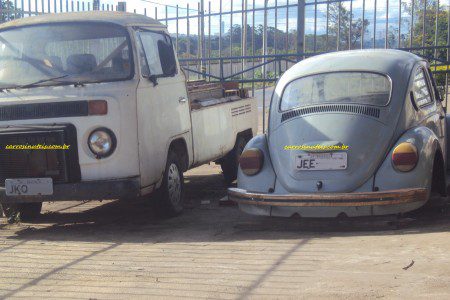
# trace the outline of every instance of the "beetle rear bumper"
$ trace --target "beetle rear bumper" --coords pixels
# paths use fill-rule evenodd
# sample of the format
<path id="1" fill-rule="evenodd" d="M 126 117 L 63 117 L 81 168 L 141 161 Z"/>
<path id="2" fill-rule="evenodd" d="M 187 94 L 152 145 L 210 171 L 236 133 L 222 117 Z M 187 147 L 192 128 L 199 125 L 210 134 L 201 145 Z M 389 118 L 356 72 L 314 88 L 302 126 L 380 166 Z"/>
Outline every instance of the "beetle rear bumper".
<path id="1" fill-rule="evenodd" d="M 428 190 L 424 188 L 400 189 L 396 190 L 373 192 L 337 193 L 327 193 L 291 194 L 283 195 L 252 193 L 242 189 L 234 188 L 229 188 L 228 194 L 229 199 L 238 203 L 241 208 L 245 211 L 253 214 L 266 215 L 289 216 L 298 212 L 301 216 L 324 217 L 335 216 L 342 212 L 350 216 L 379 215 L 406 212 L 420 207 L 427 201 L 428 195 Z"/>

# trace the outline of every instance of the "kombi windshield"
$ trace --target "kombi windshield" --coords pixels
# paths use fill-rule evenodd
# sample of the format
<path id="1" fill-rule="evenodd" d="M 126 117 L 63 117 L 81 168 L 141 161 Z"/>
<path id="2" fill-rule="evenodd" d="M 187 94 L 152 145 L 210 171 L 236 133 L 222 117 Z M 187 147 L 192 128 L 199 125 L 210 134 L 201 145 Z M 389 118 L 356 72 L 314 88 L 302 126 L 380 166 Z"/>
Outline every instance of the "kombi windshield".
<path id="1" fill-rule="evenodd" d="M 380 74 L 367 72 L 335 72 L 333 73 L 324 73 L 300 78 L 289 83 L 283 93 L 280 105 L 282 111 L 297 107 L 321 104 L 334 103 L 367 104 L 367 105 L 384 106 L 389 102 L 391 87 L 390 80 L 385 76 Z"/>
<path id="2" fill-rule="evenodd" d="M 126 29 L 117 25 L 106 23 L 53 23 L 8 29 L 0 32 L 0 88 L 15 88 L 74 83 L 83 84 L 81 83 L 123 80 L 131 77 L 132 73 L 130 43 Z"/>

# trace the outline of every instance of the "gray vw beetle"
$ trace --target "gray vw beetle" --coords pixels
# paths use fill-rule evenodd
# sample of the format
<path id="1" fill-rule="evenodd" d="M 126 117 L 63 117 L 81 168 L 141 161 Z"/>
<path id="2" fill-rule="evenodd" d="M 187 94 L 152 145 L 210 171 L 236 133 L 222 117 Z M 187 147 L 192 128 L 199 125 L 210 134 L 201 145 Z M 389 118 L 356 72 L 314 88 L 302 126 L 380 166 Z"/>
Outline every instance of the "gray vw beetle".
<path id="1" fill-rule="evenodd" d="M 241 210 L 251 214 L 289 217 L 296 214 L 305 217 L 367 216 L 404 213 L 420 208 L 430 199 L 446 199 L 446 127 L 445 112 L 433 78 L 425 60 L 413 54 L 395 50 L 357 50 L 320 55 L 299 62 L 283 74 L 276 86 L 271 103 L 267 134 L 256 136 L 247 144 L 241 156 L 237 188 L 228 189 L 229 199 L 237 202 Z"/>

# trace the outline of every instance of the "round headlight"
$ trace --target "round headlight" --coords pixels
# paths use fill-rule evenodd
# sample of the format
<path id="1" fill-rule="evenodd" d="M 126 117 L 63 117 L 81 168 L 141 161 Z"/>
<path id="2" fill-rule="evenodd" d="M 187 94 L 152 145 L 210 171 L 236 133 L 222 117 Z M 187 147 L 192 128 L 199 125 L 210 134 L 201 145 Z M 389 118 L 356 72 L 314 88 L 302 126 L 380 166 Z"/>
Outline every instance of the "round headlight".
<path id="1" fill-rule="evenodd" d="M 114 134 L 108 129 L 104 128 L 100 128 L 93 131 L 90 135 L 88 139 L 88 145 L 93 154 L 98 158 L 103 158 L 109 156 L 114 151 L 116 142 Z"/>

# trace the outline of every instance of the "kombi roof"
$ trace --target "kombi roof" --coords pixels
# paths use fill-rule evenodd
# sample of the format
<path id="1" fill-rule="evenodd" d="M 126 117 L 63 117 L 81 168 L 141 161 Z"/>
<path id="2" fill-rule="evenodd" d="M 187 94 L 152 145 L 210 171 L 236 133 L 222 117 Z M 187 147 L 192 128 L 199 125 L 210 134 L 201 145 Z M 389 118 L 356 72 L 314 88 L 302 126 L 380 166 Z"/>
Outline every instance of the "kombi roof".
<path id="1" fill-rule="evenodd" d="M 424 59 L 414 54 L 407 52 L 398 50 L 374 49 L 368 50 L 356 50 L 335 52 L 316 56 L 303 60 L 295 65 L 285 72 L 280 80 L 280 83 L 286 83 L 294 79 L 301 77 L 319 73 L 346 71 L 365 71 L 381 73 L 389 76 L 394 82 L 409 75 L 415 65 Z"/>
<path id="2" fill-rule="evenodd" d="M 75 12 L 51 14 L 47 14 L 31 17 L 26 17 L 7 22 L 0 25 L 0 30 L 7 29 L 7 28 L 42 24 L 68 22 L 106 22 L 113 23 L 124 26 L 145 26 L 165 28 L 166 26 L 154 19 L 141 15 L 123 12 L 103 11 L 89 11 L 87 12 Z"/>

